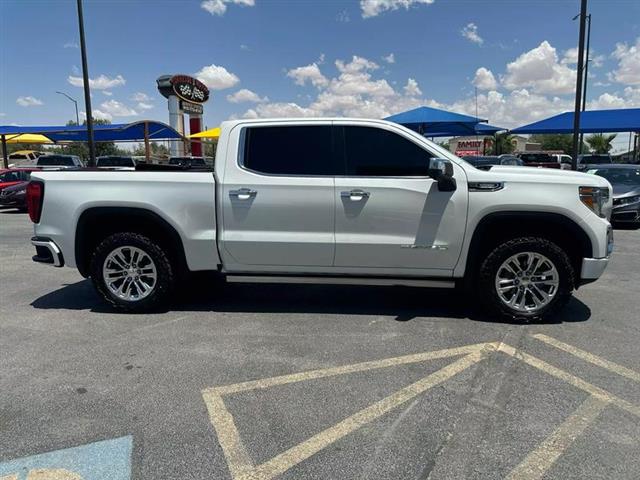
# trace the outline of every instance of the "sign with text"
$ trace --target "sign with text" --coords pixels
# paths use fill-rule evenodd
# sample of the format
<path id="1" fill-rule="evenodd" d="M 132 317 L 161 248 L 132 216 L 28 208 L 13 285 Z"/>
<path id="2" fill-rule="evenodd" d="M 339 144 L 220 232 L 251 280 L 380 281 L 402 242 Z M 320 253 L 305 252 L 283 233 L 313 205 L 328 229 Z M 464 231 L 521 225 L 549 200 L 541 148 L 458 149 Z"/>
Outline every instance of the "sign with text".
<path id="1" fill-rule="evenodd" d="M 184 101 L 201 104 L 206 102 L 209 98 L 209 90 L 205 84 L 195 78 L 185 75 L 174 75 L 170 80 L 174 93 Z"/>

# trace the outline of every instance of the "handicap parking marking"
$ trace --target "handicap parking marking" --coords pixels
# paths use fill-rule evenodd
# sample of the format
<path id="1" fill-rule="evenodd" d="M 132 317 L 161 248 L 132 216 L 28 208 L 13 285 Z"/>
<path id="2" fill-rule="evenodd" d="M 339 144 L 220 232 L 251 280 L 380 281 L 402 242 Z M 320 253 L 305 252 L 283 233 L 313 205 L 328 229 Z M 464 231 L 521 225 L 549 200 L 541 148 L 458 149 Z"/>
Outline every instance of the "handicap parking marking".
<path id="1" fill-rule="evenodd" d="M 270 480 L 284 473 L 344 437 L 405 403 L 420 394 L 448 380 L 493 354 L 502 353 L 556 378 L 588 394 L 587 399 L 560 425 L 513 469 L 507 478 L 511 480 L 540 480 L 564 452 L 598 417 L 606 408 L 614 406 L 640 418 L 640 407 L 629 402 L 568 372 L 502 342 L 488 342 L 447 349 L 290 374 L 209 388 L 201 392 L 220 445 L 225 456 L 233 480 Z M 269 388 L 275 386 L 395 366 L 403 365 L 450 357 L 462 357 L 443 368 L 376 402 L 345 419 L 259 465 L 255 465 L 243 443 L 231 412 L 227 408 L 223 399 L 225 395 Z M 628 377 L 633 371 L 546 336 L 542 340 L 539 335 L 533 338 L 552 344 L 551 339 L 560 348 L 614 372 Z"/>
<path id="2" fill-rule="evenodd" d="M 131 457 L 133 441 L 132 435 L 118 438 L 95 442 L 75 447 L 20 458 L 0 463 L 0 480 L 131 480 Z"/>

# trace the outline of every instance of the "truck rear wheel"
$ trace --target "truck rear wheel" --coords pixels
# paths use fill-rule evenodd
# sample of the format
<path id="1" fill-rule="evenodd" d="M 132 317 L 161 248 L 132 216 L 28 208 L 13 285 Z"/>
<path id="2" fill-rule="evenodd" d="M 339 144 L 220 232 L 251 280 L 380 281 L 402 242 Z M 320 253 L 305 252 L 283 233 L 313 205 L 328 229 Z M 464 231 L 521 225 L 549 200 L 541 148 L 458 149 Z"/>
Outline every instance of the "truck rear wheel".
<path id="1" fill-rule="evenodd" d="M 480 299 L 488 310 L 504 319 L 525 322 L 539 321 L 554 314 L 567 303 L 574 288 L 575 274 L 569 258 L 561 248 L 551 241 L 537 237 L 523 237 L 507 241 L 497 246 L 482 263 L 479 271 L 480 291 Z"/>
<path id="2" fill-rule="evenodd" d="M 105 300 L 119 310 L 134 312 L 142 312 L 156 309 L 166 303 L 174 286 L 174 268 L 161 246 L 146 236 L 137 233 L 125 232 L 110 235 L 99 243 L 92 255 L 90 263 L 91 277 L 95 287 Z"/>

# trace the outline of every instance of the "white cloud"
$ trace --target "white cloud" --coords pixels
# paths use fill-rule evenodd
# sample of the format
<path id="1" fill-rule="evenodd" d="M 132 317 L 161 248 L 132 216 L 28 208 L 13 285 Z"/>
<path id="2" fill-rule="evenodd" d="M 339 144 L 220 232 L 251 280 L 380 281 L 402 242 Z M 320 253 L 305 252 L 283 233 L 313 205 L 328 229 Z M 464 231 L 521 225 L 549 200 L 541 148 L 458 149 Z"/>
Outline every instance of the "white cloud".
<path id="1" fill-rule="evenodd" d="M 576 71 L 559 62 L 556 49 L 544 40 L 538 47 L 522 54 L 515 60 L 507 65 L 507 70 L 502 82 L 505 87 L 511 90 L 527 87 L 537 93 L 558 94 L 569 94 L 575 90 Z"/>
<path id="2" fill-rule="evenodd" d="M 244 102 L 259 103 L 263 103 L 269 101 L 268 97 L 261 98 L 259 95 L 252 91 L 247 89 L 242 89 L 232 94 L 226 96 L 227 100 L 231 103 L 240 103 Z"/>
<path id="3" fill-rule="evenodd" d="M 328 80 L 321 72 L 316 61 L 314 63 L 292 69 L 287 72 L 287 76 L 293 79 L 296 85 L 304 86 L 308 80 L 313 86 L 320 88 L 328 85 Z"/>
<path id="4" fill-rule="evenodd" d="M 240 80 L 236 75 L 228 71 L 224 67 L 211 64 L 211 65 L 203 67 L 200 71 L 195 74 L 196 78 L 203 82 L 206 86 L 213 90 L 220 90 L 230 88 L 236 85 Z"/>
<path id="5" fill-rule="evenodd" d="M 402 8 L 409 9 L 412 5 L 425 4 L 432 4 L 435 0 L 360 0 L 361 13 L 363 18 L 367 18 L 374 17 L 389 10 L 393 11 Z"/>
<path id="6" fill-rule="evenodd" d="M 126 81 L 121 74 L 116 76 L 117 77 L 111 78 L 103 74 L 102 74 L 97 77 L 89 80 L 89 85 L 91 89 L 100 90 L 108 90 L 112 88 L 124 85 Z M 74 76 L 70 75 L 67 80 L 70 84 L 76 87 L 83 87 L 84 85 L 83 78 L 79 76 Z"/>
<path id="7" fill-rule="evenodd" d="M 140 110 L 149 110 L 154 108 L 154 105 L 153 105 L 149 103 L 142 102 L 138 102 L 136 108 L 138 108 Z"/>
<path id="8" fill-rule="evenodd" d="M 113 95 L 113 93 L 111 91 L 103 90 L 101 93 L 106 96 L 110 96 L 109 97 Z"/>
<path id="9" fill-rule="evenodd" d="M 16 102 L 19 106 L 26 107 L 38 106 L 43 105 L 42 101 L 32 96 L 21 96 L 16 99 Z"/>
<path id="10" fill-rule="evenodd" d="M 587 102 L 588 109 L 607 109 L 630 108 L 636 108 L 640 107 L 640 87 L 633 87 L 629 86 L 624 89 L 622 93 L 618 92 L 610 93 L 604 93 L 596 99 Z"/>
<path id="11" fill-rule="evenodd" d="M 381 58 L 387 63 L 390 64 L 394 64 L 395 62 L 395 57 L 394 53 L 391 53 L 388 55 Z"/>
<path id="12" fill-rule="evenodd" d="M 336 16 L 336 21 L 343 23 L 347 23 L 351 21 L 350 16 L 348 11 L 346 10 L 341 10 Z"/>
<path id="13" fill-rule="evenodd" d="M 212 15 L 216 15 L 221 16 L 226 12 L 228 4 L 232 4 L 244 6 L 255 6 L 255 0 L 203 0 L 201 3 L 201 8 L 202 8 Z"/>
<path id="14" fill-rule="evenodd" d="M 476 70 L 475 76 L 472 82 L 474 86 L 481 90 L 494 90 L 497 88 L 498 84 L 492 72 L 488 69 L 484 67 L 481 67 Z"/>
<path id="15" fill-rule="evenodd" d="M 63 48 L 67 49 L 69 48 L 78 49 L 79 47 L 78 43 L 74 42 L 68 42 L 63 45 Z"/>
<path id="16" fill-rule="evenodd" d="M 640 37 L 637 37 L 635 45 L 630 46 L 625 43 L 620 43 L 616 44 L 616 48 L 612 54 L 613 58 L 618 59 L 618 68 L 611 73 L 611 79 L 617 82 L 632 85 L 640 85 Z"/>
<path id="17" fill-rule="evenodd" d="M 241 50 L 248 51 L 250 50 L 250 47 L 249 46 L 245 44 L 241 44 L 240 47 Z"/>
<path id="18" fill-rule="evenodd" d="M 576 65 L 578 60 L 578 49 L 576 47 L 567 49 L 563 52 L 563 56 L 560 63 L 566 65 Z M 591 50 L 589 54 L 590 58 L 590 66 L 597 67 L 601 67 L 604 62 L 604 55 L 596 55 L 595 51 Z"/>
<path id="19" fill-rule="evenodd" d="M 416 80 L 412 78 L 407 79 L 407 83 L 403 88 L 404 92 L 409 96 L 413 97 L 414 96 L 420 96 L 422 95 L 422 91 L 420 89 Z"/>
<path id="20" fill-rule="evenodd" d="M 461 31 L 461 35 L 473 43 L 480 45 L 482 45 L 484 41 L 482 37 L 478 33 L 478 26 L 474 23 L 468 23 Z"/>
<path id="21" fill-rule="evenodd" d="M 113 120 L 113 116 L 110 114 L 106 112 L 104 112 L 98 109 L 92 109 L 92 117 L 96 120 L 106 120 L 110 122 Z M 79 114 L 81 118 L 86 119 L 86 112 L 81 110 Z"/>
<path id="22" fill-rule="evenodd" d="M 137 92 L 132 95 L 131 96 L 131 100 L 137 102 L 148 102 L 152 100 L 148 95 L 142 92 Z"/>
<path id="23" fill-rule="evenodd" d="M 100 105 L 101 109 L 101 113 L 103 112 L 111 116 L 116 117 L 120 117 L 137 116 L 138 114 L 135 110 L 118 101 L 112 99 L 108 101 L 104 102 Z"/>

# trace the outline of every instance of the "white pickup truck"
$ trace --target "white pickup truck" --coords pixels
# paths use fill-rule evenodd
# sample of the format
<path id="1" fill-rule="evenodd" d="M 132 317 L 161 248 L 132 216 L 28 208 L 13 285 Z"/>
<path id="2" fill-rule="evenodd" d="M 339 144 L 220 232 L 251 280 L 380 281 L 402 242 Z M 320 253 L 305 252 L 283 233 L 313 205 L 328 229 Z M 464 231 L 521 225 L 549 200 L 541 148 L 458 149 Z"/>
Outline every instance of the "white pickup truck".
<path id="1" fill-rule="evenodd" d="M 214 171 L 187 169 L 154 172 L 150 167 L 133 171 L 76 171 L 34 172 L 28 190 L 28 206 L 35 228 L 36 262 L 77 268 L 115 308 L 132 311 L 147 311 L 169 302 L 181 276 L 192 271 L 218 271 L 227 281 L 419 286 L 447 288 L 462 287 L 460 291 L 473 296 L 493 315 L 524 321 L 538 320 L 565 305 L 573 290 L 600 277 L 606 266 L 614 244 L 608 218 L 612 205 L 610 184 L 604 178 L 570 171 L 499 166 L 483 172 L 403 126 L 379 120 L 341 119 L 297 119 L 293 120 L 244 120 L 224 122 L 218 144 Z"/>

